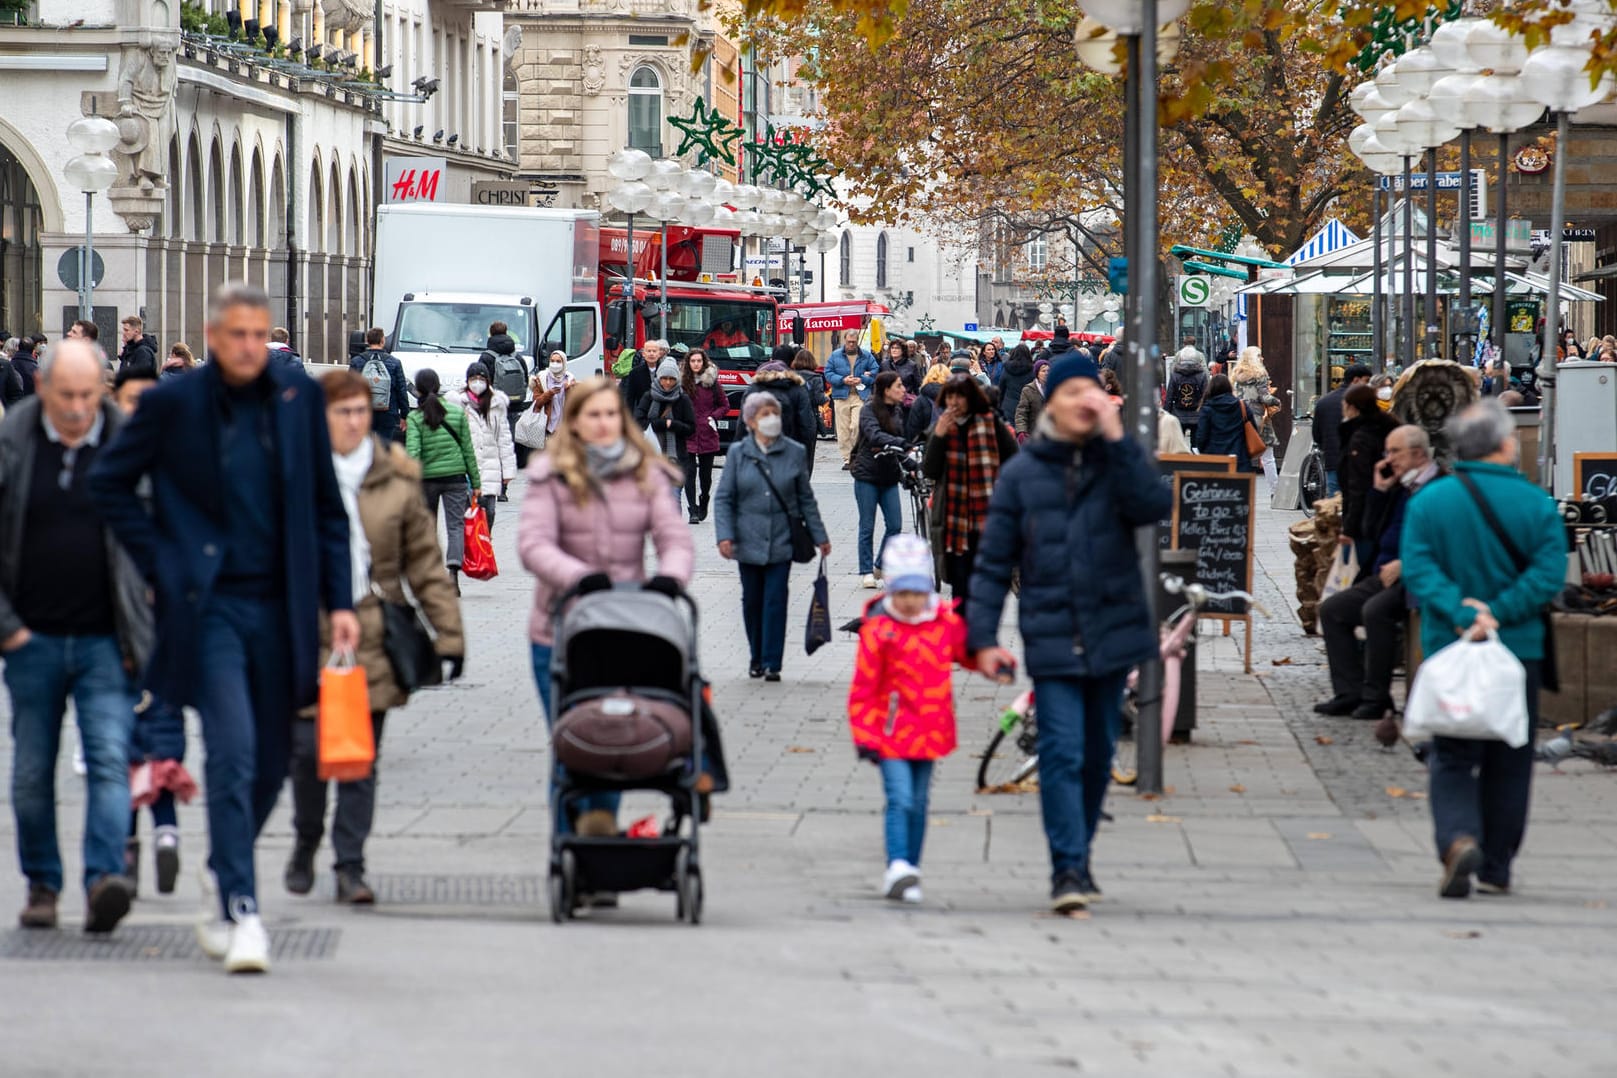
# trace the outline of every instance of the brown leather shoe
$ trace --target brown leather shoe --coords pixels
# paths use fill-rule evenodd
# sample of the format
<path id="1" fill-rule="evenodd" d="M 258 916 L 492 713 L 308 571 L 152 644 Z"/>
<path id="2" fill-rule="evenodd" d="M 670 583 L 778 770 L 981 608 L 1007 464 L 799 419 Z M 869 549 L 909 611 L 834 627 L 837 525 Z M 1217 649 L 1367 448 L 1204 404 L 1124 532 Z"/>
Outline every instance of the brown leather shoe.
<path id="1" fill-rule="evenodd" d="M 58 921 L 57 907 L 58 895 L 56 891 L 39 884 L 30 884 L 27 904 L 19 916 L 19 925 L 24 928 L 53 929 L 57 927 Z"/>
<path id="2" fill-rule="evenodd" d="M 135 892 L 134 884 L 126 877 L 116 874 L 108 874 L 100 878 L 88 891 L 84 930 L 88 933 L 97 934 L 111 933 L 129 911 Z"/>
<path id="3" fill-rule="evenodd" d="M 365 880 L 360 872 L 345 868 L 336 872 L 336 899 L 339 904 L 362 905 L 374 905 L 376 900 L 374 892 Z"/>
<path id="4" fill-rule="evenodd" d="M 1472 887 L 1472 877 L 1482 864 L 1483 856 L 1480 848 L 1472 836 L 1462 835 L 1452 842 L 1443 859 L 1444 873 L 1440 888 L 1440 897 L 1462 899 L 1468 897 Z"/>

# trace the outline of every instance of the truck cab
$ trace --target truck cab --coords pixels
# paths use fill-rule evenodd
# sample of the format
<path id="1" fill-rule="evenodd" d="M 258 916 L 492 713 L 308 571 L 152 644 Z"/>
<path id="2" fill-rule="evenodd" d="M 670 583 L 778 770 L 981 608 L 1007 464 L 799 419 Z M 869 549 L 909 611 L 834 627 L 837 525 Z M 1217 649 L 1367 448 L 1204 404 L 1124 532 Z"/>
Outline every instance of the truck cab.
<path id="1" fill-rule="evenodd" d="M 600 373 L 597 309 L 592 304 L 568 306 L 555 313 L 541 333 L 540 313 L 532 297 L 440 292 L 404 293 L 389 338 L 389 346 L 411 380 L 421 368 L 435 369 L 445 390 L 462 388 L 467 367 L 486 350 L 489 327 L 496 322 L 504 322 L 528 371 L 532 372 L 537 354 L 542 365 L 549 351 L 560 350 L 567 354 L 571 371 L 582 380 Z"/>

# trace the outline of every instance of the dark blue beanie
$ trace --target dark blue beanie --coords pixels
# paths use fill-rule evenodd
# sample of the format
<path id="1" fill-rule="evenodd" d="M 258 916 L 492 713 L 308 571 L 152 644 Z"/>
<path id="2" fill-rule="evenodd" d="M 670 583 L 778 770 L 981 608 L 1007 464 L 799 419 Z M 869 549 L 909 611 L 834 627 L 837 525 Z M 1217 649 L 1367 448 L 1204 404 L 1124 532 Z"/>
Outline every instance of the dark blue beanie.
<path id="1" fill-rule="evenodd" d="M 1099 369 L 1095 361 L 1086 351 L 1074 350 L 1066 353 L 1051 364 L 1046 382 L 1046 397 L 1053 395 L 1062 382 L 1071 378 L 1086 378 L 1099 384 Z"/>

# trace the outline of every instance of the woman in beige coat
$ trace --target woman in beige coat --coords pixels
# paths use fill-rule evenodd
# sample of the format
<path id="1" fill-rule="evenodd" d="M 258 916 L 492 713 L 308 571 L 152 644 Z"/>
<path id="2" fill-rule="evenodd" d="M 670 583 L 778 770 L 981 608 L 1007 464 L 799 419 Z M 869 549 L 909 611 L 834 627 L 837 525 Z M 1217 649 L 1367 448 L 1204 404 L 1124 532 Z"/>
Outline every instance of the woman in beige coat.
<path id="1" fill-rule="evenodd" d="M 366 672 L 373 731 L 379 752 L 385 711 L 406 704 L 409 695 L 398 685 L 384 647 L 383 602 L 406 604 L 405 582 L 432 627 L 437 655 L 448 665 L 448 679 L 460 677 L 465 649 L 458 601 L 438 545 L 435 519 L 421 498 L 420 466 L 399 447 L 371 435 L 370 385 L 353 370 L 329 372 L 323 379 L 334 464 L 349 520 L 355 610 L 362 632 L 355 660 Z M 295 846 L 285 871 L 285 887 L 294 894 L 305 894 L 313 887 L 314 857 L 323 836 L 328 783 L 318 778 L 316 733 L 312 712 L 295 723 L 292 768 Z M 376 771 L 365 779 L 338 783 L 332 832 L 338 902 L 370 905 L 376 898 L 364 878 L 364 846 L 374 816 Z"/>

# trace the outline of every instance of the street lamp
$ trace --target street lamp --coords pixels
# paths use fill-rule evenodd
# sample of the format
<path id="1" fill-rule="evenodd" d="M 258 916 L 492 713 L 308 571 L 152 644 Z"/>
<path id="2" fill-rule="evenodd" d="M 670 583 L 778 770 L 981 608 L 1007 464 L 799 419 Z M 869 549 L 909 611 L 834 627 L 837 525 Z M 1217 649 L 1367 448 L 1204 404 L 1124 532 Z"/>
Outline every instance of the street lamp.
<path id="1" fill-rule="evenodd" d="M 607 192 L 607 202 L 627 215 L 626 259 L 627 268 L 624 298 L 628 306 L 632 309 L 635 293 L 636 260 L 634 253 L 634 233 L 635 215 L 646 210 L 657 193 L 644 181 L 653 171 L 653 159 L 642 150 L 630 148 L 617 151 L 608 158 L 607 167 L 609 174 L 620 181 L 618 186 Z M 637 350 L 640 342 L 635 340 L 637 321 L 631 314 L 626 329 L 629 338 L 624 345 Z"/>
<path id="2" fill-rule="evenodd" d="M 1414 285 L 1412 252 L 1413 222 L 1411 157 L 1422 148 L 1410 142 L 1408 127 L 1399 123 L 1401 106 L 1381 114 L 1374 124 L 1376 141 L 1401 159 L 1403 207 L 1402 243 L 1403 283 L 1399 318 L 1398 351 L 1400 366 L 1411 366 L 1414 359 Z M 1412 100 L 1395 79 L 1384 80 L 1391 66 L 1376 77 L 1377 94 L 1390 105 L 1392 100 L 1386 97 L 1388 85 L 1401 104 Z"/>
<path id="3" fill-rule="evenodd" d="M 121 134 L 116 124 L 105 118 L 92 115 L 78 118 L 68 126 L 66 134 L 69 144 L 80 153 L 65 164 L 64 173 L 66 180 L 85 194 L 85 241 L 79 256 L 79 307 L 81 320 L 93 319 L 93 198 L 95 193 L 107 190 L 118 178 L 119 168 L 106 154 L 120 143 Z"/>
<path id="4" fill-rule="evenodd" d="M 1472 194 L 1471 133 L 1481 124 L 1470 106 L 1481 77 L 1467 47 L 1468 36 L 1478 19 L 1462 18 L 1444 22 L 1434 31 L 1429 46 L 1440 61 L 1454 72 L 1434 82 L 1428 96 L 1438 113 L 1452 117 L 1460 126 L 1459 260 L 1460 264 L 1459 308 L 1464 312 L 1465 321 L 1460 335 L 1465 361 L 1470 362 L 1474 356 L 1471 261 L 1472 242 L 1471 231 Z"/>
<path id="5" fill-rule="evenodd" d="M 1587 45 L 1553 44 L 1534 51 L 1523 64 L 1520 79 L 1530 97 L 1554 113 L 1557 137 L 1555 150 L 1550 224 L 1550 254 L 1549 283 L 1538 377 L 1543 388 L 1542 397 L 1540 452 L 1540 481 L 1553 493 L 1555 486 L 1556 445 L 1555 416 L 1561 281 L 1566 189 L 1565 160 L 1569 150 L 1569 114 L 1604 100 L 1613 88 L 1608 76 L 1593 85 L 1587 71 L 1591 54 Z"/>
<path id="6" fill-rule="evenodd" d="M 1158 28 L 1187 14 L 1191 0 L 1079 0 L 1085 15 L 1125 39 L 1126 53 L 1124 154 L 1125 254 L 1130 281 L 1129 323 L 1124 335 L 1130 359 L 1125 396 L 1133 417 L 1134 436 L 1148 456 L 1155 456 L 1158 275 Z M 1136 732 L 1139 748 L 1139 792 L 1162 793 L 1162 732 L 1165 720 L 1160 705 L 1163 668 L 1158 661 L 1141 664 L 1139 689 L 1142 702 Z M 1148 525 L 1136 530 L 1136 546 L 1149 604 L 1155 609 L 1159 560 L 1155 527 Z"/>
<path id="7" fill-rule="evenodd" d="M 1422 47 L 1405 54 L 1397 63 L 1397 82 L 1413 96 L 1399 110 L 1396 123 L 1404 133 L 1405 143 L 1427 152 L 1426 290 L 1425 296 L 1426 358 L 1437 358 L 1438 354 L 1436 234 L 1437 199 L 1437 149 L 1459 135 L 1461 126 L 1452 116 L 1443 114 L 1434 108 L 1428 96 L 1434 84 L 1453 71 L 1444 67 L 1430 48 Z"/>
<path id="8" fill-rule="evenodd" d="M 1525 56 L 1524 50 L 1511 71 L 1495 69 L 1475 82 L 1467 112 L 1480 126 L 1498 137 L 1498 170 L 1495 212 L 1494 270 L 1491 326 L 1499 359 L 1506 359 L 1507 322 L 1506 279 L 1508 213 L 1508 176 L 1510 134 L 1536 122 L 1544 107 L 1528 96 L 1516 72 Z M 1477 27 L 1468 34 L 1468 49 L 1474 63 L 1481 64 L 1489 55 L 1500 51 L 1492 39 L 1491 31 Z M 1471 50 L 1471 43 L 1480 39 L 1485 43 L 1482 50 Z M 1492 28 L 1491 21 L 1482 24 Z M 1510 67 L 1508 55 L 1504 62 Z"/>

